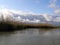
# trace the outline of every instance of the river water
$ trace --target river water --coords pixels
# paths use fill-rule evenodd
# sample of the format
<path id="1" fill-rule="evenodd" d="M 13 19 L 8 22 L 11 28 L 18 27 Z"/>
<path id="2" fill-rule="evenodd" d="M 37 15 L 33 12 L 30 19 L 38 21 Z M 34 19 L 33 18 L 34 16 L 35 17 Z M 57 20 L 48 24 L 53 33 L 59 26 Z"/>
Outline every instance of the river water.
<path id="1" fill-rule="evenodd" d="M 25 30 L 11 32 L 0 32 L 0 45 L 60 45 L 60 29 L 23 29 Z"/>

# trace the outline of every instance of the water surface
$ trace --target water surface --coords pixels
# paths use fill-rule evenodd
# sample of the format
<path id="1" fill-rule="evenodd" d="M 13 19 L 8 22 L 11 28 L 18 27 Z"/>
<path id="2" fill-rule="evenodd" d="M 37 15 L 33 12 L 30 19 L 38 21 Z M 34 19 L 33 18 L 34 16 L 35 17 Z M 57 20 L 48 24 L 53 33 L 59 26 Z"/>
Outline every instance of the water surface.
<path id="1" fill-rule="evenodd" d="M 0 45 L 60 45 L 60 29 L 24 29 L 24 30 L 12 32 L 0 32 Z"/>

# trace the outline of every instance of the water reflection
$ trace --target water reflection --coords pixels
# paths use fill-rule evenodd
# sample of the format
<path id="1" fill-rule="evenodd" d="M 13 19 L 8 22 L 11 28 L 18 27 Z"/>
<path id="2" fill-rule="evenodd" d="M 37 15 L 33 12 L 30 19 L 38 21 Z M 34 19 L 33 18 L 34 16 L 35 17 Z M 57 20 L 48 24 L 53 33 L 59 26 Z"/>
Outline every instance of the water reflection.
<path id="1" fill-rule="evenodd" d="M 8 33 L 10 32 L 4 33 L 5 32 L 1 33 L 0 34 L 0 45 L 60 45 L 60 29 L 26 29 L 24 30 L 12 32 Z"/>

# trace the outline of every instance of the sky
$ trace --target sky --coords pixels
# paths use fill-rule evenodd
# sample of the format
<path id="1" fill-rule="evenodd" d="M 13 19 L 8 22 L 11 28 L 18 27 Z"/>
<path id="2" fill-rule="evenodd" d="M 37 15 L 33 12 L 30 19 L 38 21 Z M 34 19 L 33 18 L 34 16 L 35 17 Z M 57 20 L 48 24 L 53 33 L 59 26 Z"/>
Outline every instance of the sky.
<path id="1" fill-rule="evenodd" d="M 60 13 L 60 0 L 0 0 L 0 11 L 2 9 L 6 9 L 4 8 L 8 9 L 19 10 L 21 11 L 34 13 L 39 14 L 47 14 L 51 15 L 49 14 L 59 15 Z"/>

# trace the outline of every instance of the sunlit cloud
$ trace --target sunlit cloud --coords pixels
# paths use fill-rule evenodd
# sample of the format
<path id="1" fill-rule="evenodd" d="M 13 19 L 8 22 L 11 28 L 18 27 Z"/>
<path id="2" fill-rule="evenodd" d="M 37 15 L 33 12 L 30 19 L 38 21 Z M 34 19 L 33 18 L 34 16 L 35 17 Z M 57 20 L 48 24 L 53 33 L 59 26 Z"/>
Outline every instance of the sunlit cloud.
<path id="1" fill-rule="evenodd" d="M 4 9 L 0 9 L 0 15 L 2 15 L 0 17 L 3 16 L 4 20 L 11 19 L 16 21 L 22 21 L 22 22 L 32 22 L 32 23 L 34 22 L 37 23 L 41 21 L 37 19 L 34 19 L 34 20 L 29 20 L 28 18 L 27 19 L 24 19 L 19 16 L 14 18 L 15 13 L 17 15 L 27 16 L 27 15 L 38 15 L 32 12 L 25 12 L 20 10 L 6 9 L 5 7 Z M 14 18 L 14 19 L 13 19 Z"/>
<path id="2" fill-rule="evenodd" d="M 29 14 L 35 15 L 37 14 L 32 11 L 25 11 L 12 9 L 9 9 L 7 5 L 0 5 L 0 13 L 1 11 L 4 15 L 4 13 L 7 14 L 10 12 L 14 12 L 13 13 L 21 15 L 25 15 L 25 16 Z M 8 14 L 10 15 L 12 13 Z"/>
<path id="3" fill-rule="evenodd" d="M 37 14 L 33 12 L 29 12 L 20 10 L 17 10 L 4 8 L 2 9 L 0 9 L 0 13 L 7 14 L 11 15 L 10 14 L 12 13 L 22 15 L 26 15 L 30 14 L 33 15 L 37 15 Z M 9 14 L 9 12 L 10 12 L 10 13 Z"/>
<path id="4" fill-rule="evenodd" d="M 52 19 L 52 17 L 47 14 L 43 14 L 43 16 L 47 21 L 51 21 Z"/>
<path id="5" fill-rule="evenodd" d="M 22 21 L 22 22 L 31 22 L 31 23 L 46 23 L 44 21 L 41 21 L 41 19 L 39 19 L 39 16 L 42 16 L 43 17 L 43 20 L 46 20 L 46 21 L 55 21 L 55 22 L 60 22 L 60 17 L 58 17 L 53 20 L 53 17 L 48 14 L 45 13 L 45 14 L 39 14 L 39 15 L 32 12 L 26 12 L 21 10 L 13 10 L 13 9 L 7 9 L 5 8 L 5 9 L 0 9 L 0 19 L 1 19 L 1 17 L 3 15 L 4 20 L 13 20 L 13 21 L 15 20 L 15 21 Z M 23 16 L 24 18 L 20 17 Z M 58 11 L 55 12 L 58 13 Z M 14 17 L 16 15 L 17 17 Z M 32 18 L 32 20 L 30 18 Z M 31 16 L 31 17 L 28 17 Z M 36 17 L 36 16 L 38 16 Z M 35 17 L 34 16 L 35 16 Z M 37 18 L 38 17 L 38 18 Z"/>

